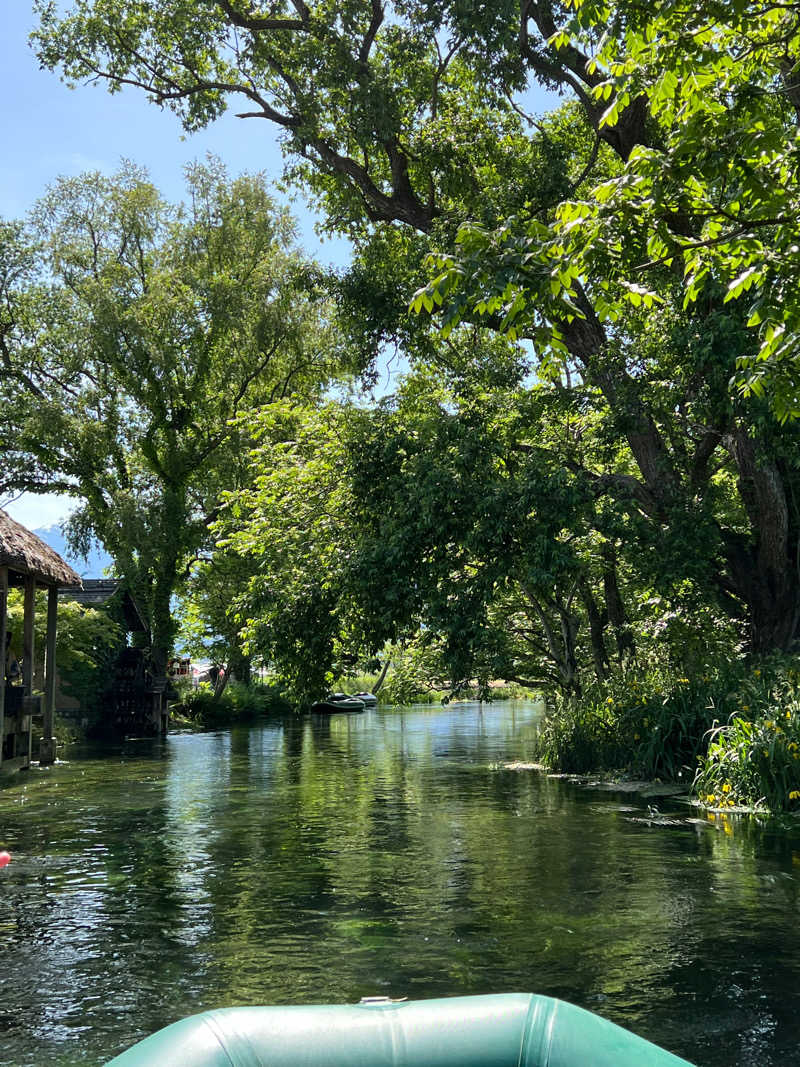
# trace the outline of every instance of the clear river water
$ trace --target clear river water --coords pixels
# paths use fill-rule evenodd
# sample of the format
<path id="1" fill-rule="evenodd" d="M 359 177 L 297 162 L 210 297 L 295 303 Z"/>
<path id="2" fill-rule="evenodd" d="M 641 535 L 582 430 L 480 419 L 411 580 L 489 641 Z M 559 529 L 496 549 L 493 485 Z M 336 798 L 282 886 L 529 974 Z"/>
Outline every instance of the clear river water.
<path id="1" fill-rule="evenodd" d="M 800 1063 L 800 823 L 780 826 L 743 817 L 711 818 L 677 799 L 643 800 L 505 766 L 530 759 L 538 712 L 533 704 L 519 703 L 387 709 L 125 744 L 113 749 L 80 751 L 47 771 L 32 770 L 0 791 L 0 843 L 14 858 L 0 873 L 0 1063 L 17 1066 L 99 1065 L 146 1034 L 180 1017 L 215 1006 L 260 1003 L 353 1002 L 365 995 L 428 996 L 527 990 L 561 997 L 600 1013 L 704 1067 L 767 1067 Z"/>

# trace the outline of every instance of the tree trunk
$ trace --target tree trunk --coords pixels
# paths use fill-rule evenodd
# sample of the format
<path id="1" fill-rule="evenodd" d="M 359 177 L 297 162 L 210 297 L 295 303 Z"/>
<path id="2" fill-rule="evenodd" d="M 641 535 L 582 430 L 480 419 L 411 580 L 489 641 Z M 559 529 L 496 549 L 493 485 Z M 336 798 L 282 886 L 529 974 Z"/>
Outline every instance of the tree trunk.
<path id="1" fill-rule="evenodd" d="M 736 464 L 739 474 L 737 487 L 750 522 L 751 536 L 746 540 L 731 534 L 726 541 L 726 555 L 735 592 L 747 606 L 749 619 L 749 642 L 754 652 L 763 653 L 776 649 L 787 650 L 795 643 L 800 617 L 800 574 L 798 570 L 798 538 L 797 522 L 792 520 L 784 479 L 766 444 L 754 440 L 743 428 L 737 428 L 724 442 Z"/>
<path id="2" fill-rule="evenodd" d="M 387 657 L 387 658 L 375 683 L 372 690 L 373 695 L 377 695 L 385 680 L 391 663 L 391 659 Z"/>
<path id="3" fill-rule="evenodd" d="M 236 644 L 232 644 L 229 650 L 228 661 L 228 669 L 227 673 L 234 680 L 244 685 L 249 686 L 252 680 L 252 661 L 251 657 L 244 654 L 240 646 Z"/>
<path id="4" fill-rule="evenodd" d="M 599 610 L 589 583 L 586 579 L 582 579 L 580 585 L 580 594 L 587 612 L 589 623 L 590 637 L 595 673 L 598 681 L 603 682 L 608 676 L 609 662 L 604 639 L 604 620 Z"/>
<path id="5" fill-rule="evenodd" d="M 529 604 L 538 618 L 542 628 L 550 658 L 556 669 L 560 687 L 564 692 L 579 696 L 582 692 L 577 666 L 576 645 L 579 621 L 570 610 L 571 594 L 566 606 L 559 597 L 549 603 L 559 616 L 560 641 L 555 627 L 552 626 L 542 603 L 529 587 L 521 583 L 521 588 Z"/>
<path id="6" fill-rule="evenodd" d="M 570 609 L 569 602 L 567 606 L 558 605 L 564 653 L 563 658 L 562 673 L 565 691 L 573 693 L 579 698 L 582 694 L 582 687 L 579 674 L 577 656 L 577 637 L 580 624 L 579 620 Z"/>
<path id="7" fill-rule="evenodd" d="M 176 628 L 172 612 L 171 600 L 177 584 L 179 558 L 178 547 L 181 543 L 180 532 L 187 520 L 182 490 L 172 487 L 164 491 L 162 503 L 162 532 L 160 553 L 156 558 L 150 593 L 150 614 L 151 640 L 150 657 L 153 685 L 156 692 L 163 692 L 167 685 L 167 667 L 172 651 Z"/>
<path id="8" fill-rule="evenodd" d="M 227 667 L 223 667 L 218 670 L 214 683 L 213 698 L 215 702 L 220 700 L 227 686 L 231 676 L 229 663 Z"/>
<path id="9" fill-rule="evenodd" d="M 603 578 L 604 594 L 608 618 L 614 632 L 619 662 L 622 664 L 626 658 L 631 658 L 635 653 L 635 643 L 629 627 L 623 600 L 620 593 L 617 579 L 616 552 L 613 544 L 607 543 L 602 550 L 605 564 Z"/>

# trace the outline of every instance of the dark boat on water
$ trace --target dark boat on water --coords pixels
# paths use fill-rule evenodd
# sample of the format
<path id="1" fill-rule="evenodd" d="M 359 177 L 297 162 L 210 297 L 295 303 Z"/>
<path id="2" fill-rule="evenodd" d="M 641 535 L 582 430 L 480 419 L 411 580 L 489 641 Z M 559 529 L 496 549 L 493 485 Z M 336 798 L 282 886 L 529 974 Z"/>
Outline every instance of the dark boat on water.
<path id="1" fill-rule="evenodd" d="M 311 712 L 317 714 L 325 714 L 341 712 L 363 712 L 366 706 L 364 700 L 344 693 L 332 693 L 324 700 L 316 702 L 311 705 Z"/>
<path id="2" fill-rule="evenodd" d="M 360 692 L 355 694 L 354 693 L 354 698 L 362 701 L 368 707 L 373 707 L 378 705 L 378 697 L 370 692 Z"/>

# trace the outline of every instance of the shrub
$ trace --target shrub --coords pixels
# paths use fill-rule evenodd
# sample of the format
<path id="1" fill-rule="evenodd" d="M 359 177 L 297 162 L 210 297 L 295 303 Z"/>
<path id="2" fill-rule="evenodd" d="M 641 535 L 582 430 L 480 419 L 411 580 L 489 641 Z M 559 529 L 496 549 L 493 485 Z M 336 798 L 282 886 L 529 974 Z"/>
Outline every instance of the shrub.
<path id="1" fill-rule="evenodd" d="M 611 705 L 558 695 L 547 713 L 537 738 L 535 755 L 549 768 L 557 772 L 581 774 L 596 770 L 621 768 L 625 762 L 626 750 L 621 743 L 618 718 Z"/>
<path id="2" fill-rule="evenodd" d="M 548 712 L 537 742 L 538 758 L 550 768 L 568 773 L 584 773 L 595 770 L 626 771 L 649 778 L 676 779 L 687 773 L 693 774 L 699 754 L 705 750 L 708 730 L 731 713 L 752 680 L 742 662 L 722 663 L 714 673 L 701 674 L 692 679 L 678 673 L 664 662 L 633 662 L 603 683 L 590 684 L 580 698 L 557 696 Z"/>
<path id="3" fill-rule="evenodd" d="M 717 725 L 709 732 L 707 751 L 696 774 L 694 788 L 701 802 L 709 807 L 747 806 L 777 812 L 800 809 L 800 697 L 797 674 L 791 665 L 777 663 L 778 669 L 754 668 L 755 684 L 749 687 L 748 702 L 743 701 L 724 725 Z M 765 693 L 760 677 L 772 682 Z"/>
<path id="4" fill-rule="evenodd" d="M 269 714 L 282 714 L 292 709 L 283 695 L 281 687 L 276 684 L 250 686 L 231 681 L 219 697 L 215 699 L 212 687 L 207 682 L 186 693 L 182 700 L 174 706 L 176 712 L 197 725 L 206 728 L 220 728 L 233 725 L 250 723 Z"/>
<path id="5" fill-rule="evenodd" d="M 70 600 L 58 601 L 56 661 L 61 691 L 76 700 L 82 713 L 92 718 L 102 717 L 105 711 L 104 702 L 113 673 L 115 661 L 124 643 L 124 633 L 104 609 L 92 609 Z M 21 658 L 23 638 L 24 600 L 20 590 L 11 590 L 8 604 L 8 619 L 12 650 Z M 43 674 L 47 610 L 46 594 L 40 590 L 37 594 L 35 622 L 35 647 L 37 659 L 37 670 Z"/>
<path id="6" fill-rule="evenodd" d="M 721 663 L 716 670 L 690 679 L 658 664 L 633 664 L 604 684 L 589 687 L 580 699 L 561 696 L 555 698 L 542 726 L 537 743 L 537 757 L 549 768 L 568 773 L 584 773 L 600 770 L 624 771 L 650 778 L 675 779 L 694 769 L 693 788 L 706 807 L 748 806 L 777 812 L 800 810 L 800 678 L 796 659 L 776 654 L 754 666 L 741 659 Z"/>
<path id="7" fill-rule="evenodd" d="M 713 722 L 714 712 L 703 683 L 693 684 L 684 677 L 669 679 L 637 676 L 630 670 L 612 683 L 594 687 L 580 698 L 557 697 L 553 710 L 548 713 L 538 739 L 538 756 L 548 767 L 569 773 L 585 773 L 592 770 L 624 770 L 650 778 L 676 779 L 688 768 L 693 768 L 702 745 L 703 734 Z"/>

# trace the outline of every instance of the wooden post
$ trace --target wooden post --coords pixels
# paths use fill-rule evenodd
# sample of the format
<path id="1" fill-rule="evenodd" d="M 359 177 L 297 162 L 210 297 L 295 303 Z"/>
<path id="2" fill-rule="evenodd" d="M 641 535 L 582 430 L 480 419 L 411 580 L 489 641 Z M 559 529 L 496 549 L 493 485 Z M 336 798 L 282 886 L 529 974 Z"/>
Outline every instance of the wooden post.
<path id="1" fill-rule="evenodd" d="M 32 576 L 26 576 L 24 587 L 24 613 L 23 636 L 23 677 L 24 695 L 29 697 L 33 694 L 34 674 L 34 632 L 36 579 Z"/>
<path id="2" fill-rule="evenodd" d="M 8 590 L 8 569 L 5 565 L 0 570 L 0 654 L 2 654 L 2 668 L 0 668 L 0 765 L 2 765 L 5 730 L 6 663 L 7 608 Z"/>
<path id="3" fill-rule="evenodd" d="M 23 693 L 22 714 L 18 720 L 14 743 L 14 756 L 21 759 L 21 766 L 26 768 L 30 766 L 32 751 L 32 722 L 34 711 L 33 695 L 35 682 L 35 635 L 36 579 L 32 574 L 25 577 L 24 590 L 23 653 Z M 22 729 L 23 725 L 27 725 L 27 731 Z"/>
<path id="4" fill-rule="evenodd" d="M 40 746 L 40 765 L 54 763 L 56 756 L 56 743 L 53 732 L 56 686 L 56 644 L 58 591 L 55 585 L 48 587 L 47 627 L 46 642 L 44 710 L 43 721 L 43 730 Z"/>

